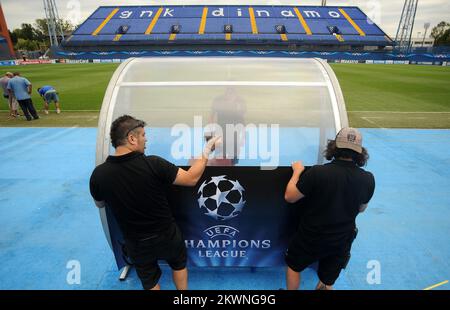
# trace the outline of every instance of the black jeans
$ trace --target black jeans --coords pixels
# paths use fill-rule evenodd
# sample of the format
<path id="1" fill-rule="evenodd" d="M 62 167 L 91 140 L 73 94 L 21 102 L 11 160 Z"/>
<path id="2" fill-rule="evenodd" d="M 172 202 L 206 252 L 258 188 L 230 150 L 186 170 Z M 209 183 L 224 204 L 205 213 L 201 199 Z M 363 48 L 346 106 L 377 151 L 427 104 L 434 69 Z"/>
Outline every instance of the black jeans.
<path id="1" fill-rule="evenodd" d="M 30 121 L 32 118 L 31 119 L 31 115 L 34 119 L 38 119 L 39 117 L 35 109 L 32 101 L 31 98 L 30 99 L 20 100 L 18 100 L 18 102 L 27 120 Z"/>

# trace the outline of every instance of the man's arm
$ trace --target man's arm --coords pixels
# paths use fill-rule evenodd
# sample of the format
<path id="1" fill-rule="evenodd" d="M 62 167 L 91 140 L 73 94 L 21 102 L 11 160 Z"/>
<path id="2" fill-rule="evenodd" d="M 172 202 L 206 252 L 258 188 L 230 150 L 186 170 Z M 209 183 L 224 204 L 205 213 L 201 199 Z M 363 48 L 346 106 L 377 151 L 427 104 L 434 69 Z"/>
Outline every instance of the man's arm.
<path id="1" fill-rule="evenodd" d="M 297 189 L 297 184 L 300 178 L 300 176 L 304 170 L 305 169 L 301 162 L 300 161 L 298 162 L 294 162 L 292 165 L 293 172 L 292 176 L 287 185 L 285 193 L 285 200 L 290 203 L 294 203 L 303 198 L 305 196 Z"/>
<path id="2" fill-rule="evenodd" d="M 31 83 L 27 86 L 28 90 L 28 94 L 30 94 L 31 96 L 32 92 L 32 84 Z"/>
<path id="3" fill-rule="evenodd" d="M 187 171 L 181 168 L 178 169 L 178 172 L 174 182 L 173 183 L 174 185 L 189 186 L 195 186 L 201 177 L 204 171 L 208 161 L 209 156 L 215 147 L 215 143 L 219 141 L 221 137 L 212 137 L 208 142 L 204 150 L 200 159 L 195 160 L 191 167 Z"/>
<path id="4" fill-rule="evenodd" d="M 178 172 L 175 180 L 173 184 L 175 185 L 188 186 L 195 186 L 203 173 L 205 169 L 208 159 L 203 156 L 202 157 L 202 158 L 195 160 L 191 167 L 187 171 L 181 168 L 178 169 Z"/>

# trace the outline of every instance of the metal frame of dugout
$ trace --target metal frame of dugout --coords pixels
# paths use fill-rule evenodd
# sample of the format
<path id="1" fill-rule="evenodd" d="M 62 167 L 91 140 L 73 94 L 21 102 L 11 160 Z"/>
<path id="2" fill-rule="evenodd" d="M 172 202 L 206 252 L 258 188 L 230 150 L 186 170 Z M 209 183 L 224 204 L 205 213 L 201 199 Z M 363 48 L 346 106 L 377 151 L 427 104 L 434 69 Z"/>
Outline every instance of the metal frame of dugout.
<path id="1" fill-rule="evenodd" d="M 282 181 L 290 174 L 290 165 L 293 160 L 303 159 L 305 166 L 323 163 L 322 153 L 328 139 L 334 139 L 337 132 L 348 124 L 344 100 L 337 78 L 329 65 L 322 59 L 219 57 L 199 57 L 175 57 L 131 58 L 120 65 L 112 77 L 105 93 L 99 119 L 96 154 L 96 165 L 102 164 L 113 151 L 110 142 L 109 132 L 112 121 L 123 114 L 128 114 L 147 122 L 149 140 L 147 150 L 152 153 L 164 157 L 179 166 L 189 166 L 189 158 L 174 158 L 171 148 L 175 139 L 170 129 L 181 123 L 194 132 L 199 125 L 195 122 L 195 117 L 205 121 L 200 124 L 202 131 L 206 123 L 223 118 L 228 122 L 243 122 L 246 126 L 250 124 L 257 125 L 256 134 L 261 136 L 261 124 L 277 124 L 279 128 L 278 162 L 274 165 L 259 157 L 249 159 L 242 153 L 231 156 L 239 156 L 239 161 L 229 161 L 206 169 L 207 178 L 217 174 L 246 172 L 256 174 L 271 166 L 278 166 L 271 177 Z M 241 260 L 236 257 L 190 257 L 196 266 L 239 266 L 260 267 L 280 264 L 273 254 L 259 249 L 248 249 L 246 258 Z M 100 209 L 100 217 L 107 240 L 114 254 L 119 269 L 125 267 L 119 279 L 124 280 L 130 267 L 122 253 L 122 237 L 114 217 L 108 208 Z M 251 215 L 252 203 L 250 188 L 254 188 L 259 178 L 255 176 L 245 185 L 247 197 L 241 219 L 233 218 L 228 222 L 201 215 L 187 216 L 187 226 L 191 220 L 198 226 L 204 219 L 204 226 L 213 225 L 211 221 L 218 220 L 218 224 L 243 225 L 244 215 Z M 197 187 L 191 192 L 184 193 L 179 197 L 191 197 L 189 212 L 197 214 L 199 209 L 196 199 Z M 286 235 L 275 230 L 272 241 L 270 251 L 281 251 L 285 244 L 276 242 Z M 260 223 L 262 228 L 267 226 L 259 213 L 267 217 L 272 211 L 262 212 L 260 208 L 246 224 Z M 243 142 L 236 147 L 240 150 L 246 149 L 250 139 L 245 139 L 250 132 L 243 131 Z M 259 236 L 254 235 L 234 240 L 240 245 Z M 255 189 L 270 195 L 272 190 Z M 281 230 L 286 223 L 282 222 L 276 229 Z M 192 254 L 201 249 L 187 249 Z M 284 203 L 274 198 L 273 204 Z M 272 224 L 277 216 L 271 217 Z M 241 227 L 241 235 L 246 231 Z"/>

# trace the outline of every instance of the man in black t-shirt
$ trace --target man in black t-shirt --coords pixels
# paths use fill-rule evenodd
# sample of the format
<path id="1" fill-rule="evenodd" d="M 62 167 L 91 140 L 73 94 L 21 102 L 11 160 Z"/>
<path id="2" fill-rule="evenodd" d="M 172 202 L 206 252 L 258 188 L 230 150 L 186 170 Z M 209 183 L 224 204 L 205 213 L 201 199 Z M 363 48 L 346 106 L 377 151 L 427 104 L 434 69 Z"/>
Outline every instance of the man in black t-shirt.
<path id="1" fill-rule="evenodd" d="M 362 137 L 358 130 L 351 128 L 343 128 L 337 135 L 335 140 L 329 141 L 324 154 L 327 160 L 335 159 L 328 164 L 314 166 L 306 170 L 300 161 L 292 164 L 293 174 L 286 188 L 285 197 L 287 202 L 294 203 L 302 199 L 302 212 L 297 233 L 293 237 L 289 244 L 285 259 L 288 267 L 286 276 L 288 289 L 298 289 L 300 281 L 300 272 L 313 263 L 318 262 L 318 272 L 319 282 L 316 289 L 330 290 L 339 276 L 341 270 L 345 268 L 350 258 L 351 245 L 357 234 L 355 220 L 358 214 L 364 211 L 373 195 L 375 187 L 374 175 L 360 168 L 365 166 L 369 157 L 367 151 L 362 145 Z"/>
<path id="2" fill-rule="evenodd" d="M 112 123 L 110 134 L 112 144 L 115 149 L 115 156 L 109 156 L 105 162 L 95 168 L 90 179 L 90 192 L 97 206 L 101 208 L 106 206 L 111 209 L 123 234 L 128 254 L 132 260 L 144 289 L 160 289 L 159 282 L 161 272 L 157 260 L 166 260 L 172 269 L 174 283 L 177 289 L 187 289 L 186 248 L 181 232 L 174 220 L 167 198 L 167 192 L 170 185 L 195 186 L 203 173 L 210 154 L 214 149 L 215 144 L 219 138 L 214 137 L 208 141 L 201 158 L 196 160 L 187 172 L 158 156 L 145 156 L 144 152 L 147 139 L 145 135 L 145 123 L 125 114 Z"/>

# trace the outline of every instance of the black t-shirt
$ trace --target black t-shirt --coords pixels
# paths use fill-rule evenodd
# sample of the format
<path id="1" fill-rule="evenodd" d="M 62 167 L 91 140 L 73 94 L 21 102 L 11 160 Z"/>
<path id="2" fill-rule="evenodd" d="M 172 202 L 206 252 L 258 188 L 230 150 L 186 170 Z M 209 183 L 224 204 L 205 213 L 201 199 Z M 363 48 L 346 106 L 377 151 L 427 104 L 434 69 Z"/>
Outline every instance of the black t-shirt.
<path id="1" fill-rule="evenodd" d="M 98 201 L 105 201 L 111 208 L 125 237 L 135 239 L 143 238 L 168 229 L 174 220 L 167 198 L 167 192 L 177 175 L 178 167 L 158 156 L 149 156 L 136 152 L 132 152 L 121 156 L 109 156 L 105 162 L 95 168 L 90 179 L 90 191 L 93 198 Z"/>
<path id="2" fill-rule="evenodd" d="M 318 246 L 338 246 L 347 242 L 352 235 L 355 228 L 355 219 L 359 212 L 360 206 L 369 202 L 373 195 L 375 187 L 375 181 L 372 173 L 365 171 L 352 162 L 340 160 L 334 160 L 333 162 L 323 165 L 314 166 L 303 173 L 297 183 L 297 187 L 301 193 L 305 195 L 302 202 L 302 214 L 299 225 L 299 236 L 307 245 Z"/>

